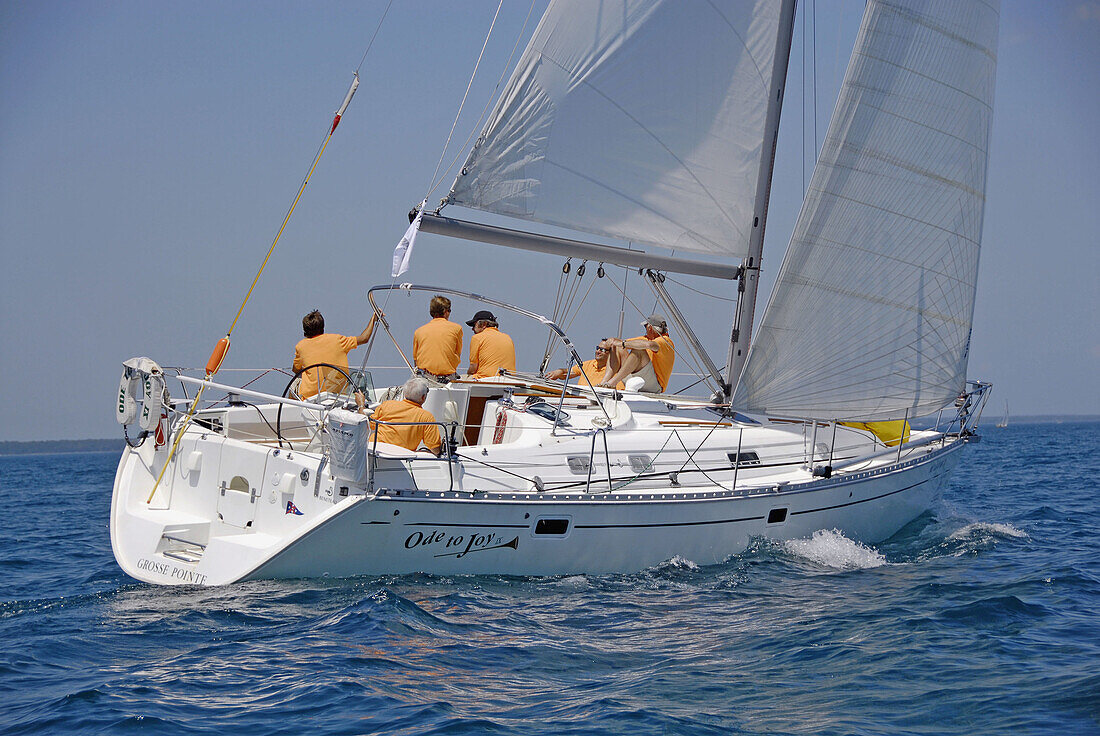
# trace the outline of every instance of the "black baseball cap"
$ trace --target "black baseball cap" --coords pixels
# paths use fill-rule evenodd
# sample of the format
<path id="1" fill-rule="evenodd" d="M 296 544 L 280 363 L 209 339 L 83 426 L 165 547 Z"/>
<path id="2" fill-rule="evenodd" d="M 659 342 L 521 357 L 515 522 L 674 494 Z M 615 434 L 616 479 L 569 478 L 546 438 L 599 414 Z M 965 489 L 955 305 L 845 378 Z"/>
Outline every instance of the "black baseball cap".
<path id="1" fill-rule="evenodd" d="M 480 310 L 475 314 L 471 320 L 466 321 L 466 325 L 473 327 L 477 322 L 483 320 L 496 322 L 495 316 L 490 311 L 484 310 Z"/>

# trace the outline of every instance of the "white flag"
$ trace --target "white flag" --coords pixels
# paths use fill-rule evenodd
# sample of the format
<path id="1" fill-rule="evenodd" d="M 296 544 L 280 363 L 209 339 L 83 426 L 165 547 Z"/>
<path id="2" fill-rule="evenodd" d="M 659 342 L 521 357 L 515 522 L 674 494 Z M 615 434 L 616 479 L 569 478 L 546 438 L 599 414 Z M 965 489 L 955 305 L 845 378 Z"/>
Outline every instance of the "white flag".
<path id="1" fill-rule="evenodd" d="M 422 215 L 427 203 L 426 198 L 421 204 L 415 217 L 402 238 L 394 250 L 391 276 L 396 279 L 409 269 L 409 265 L 415 240 L 421 221 Z"/>

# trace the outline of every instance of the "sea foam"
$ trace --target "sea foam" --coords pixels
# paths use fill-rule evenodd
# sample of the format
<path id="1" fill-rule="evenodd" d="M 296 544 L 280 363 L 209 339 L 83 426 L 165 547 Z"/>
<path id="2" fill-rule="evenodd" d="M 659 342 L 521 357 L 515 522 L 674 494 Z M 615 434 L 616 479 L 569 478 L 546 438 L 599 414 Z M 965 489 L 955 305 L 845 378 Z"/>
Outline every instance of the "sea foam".
<path id="1" fill-rule="evenodd" d="M 974 538 L 995 536 L 1019 539 L 1028 539 L 1029 537 L 1027 533 L 1008 524 L 976 522 L 967 525 L 950 534 L 947 539 L 956 540 L 961 540 Z"/>
<path id="2" fill-rule="evenodd" d="M 784 548 L 789 552 L 824 566 L 842 570 L 873 568 L 886 564 L 886 558 L 878 552 L 860 543 L 847 538 L 839 530 L 816 530 L 811 538 L 790 540 L 784 543 Z"/>

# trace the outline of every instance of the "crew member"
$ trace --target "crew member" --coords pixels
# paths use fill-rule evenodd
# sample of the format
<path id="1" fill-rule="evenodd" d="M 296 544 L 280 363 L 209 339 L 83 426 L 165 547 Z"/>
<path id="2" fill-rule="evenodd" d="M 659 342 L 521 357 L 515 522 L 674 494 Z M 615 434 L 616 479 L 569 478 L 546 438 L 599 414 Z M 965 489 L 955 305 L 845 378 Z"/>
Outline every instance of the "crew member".
<path id="1" fill-rule="evenodd" d="M 608 345 L 608 338 L 604 338 L 595 346 L 595 358 L 585 361 L 579 366 L 573 365 L 569 377 L 580 377 L 582 373 L 587 378 L 587 382 L 581 380 L 580 385 L 598 386 L 604 380 L 610 351 Z M 555 380 L 565 379 L 565 369 L 559 368 L 547 374 L 547 378 Z M 616 385 L 617 389 L 622 390 L 624 386 L 621 382 Z"/>
<path id="2" fill-rule="evenodd" d="M 481 310 L 465 323 L 473 328 L 474 336 L 471 341 L 470 350 L 470 364 L 467 373 L 470 378 L 480 378 L 498 375 L 500 369 L 514 372 L 516 368 L 514 343 L 508 334 L 499 331 L 497 319 L 490 311 Z"/>
<path id="3" fill-rule="evenodd" d="M 324 318 L 318 310 L 313 310 L 302 319 L 304 338 L 297 343 L 292 367 L 295 372 L 308 368 L 301 376 L 298 395 L 305 400 L 323 391 L 340 392 L 348 381 L 339 370 L 318 365 L 327 364 L 348 370 L 349 366 L 347 355 L 353 349 L 368 342 L 372 334 L 377 314 L 372 315 L 366 328 L 357 336 L 347 336 L 324 332 Z"/>
<path id="4" fill-rule="evenodd" d="M 611 349 L 606 377 L 599 385 L 609 387 L 627 379 L 636 377 L 643 380 L 627 382 L 628 389 L 650 392 L 665 392 L 675 360 L 675 347 L 667 332 L 667 323 L 663 316 L 654 314 L 647 318 L 642 324 L 646 329 L 645 336 L 625 340 L 614 338 L 607 341 Z"/>
<path id="5" fill-rule="evenodd" d="M 387 400 L 380 403 L 375 409 L 369 420 L 372 430 L 369 442 L 373 443 L 375 431 L 377 435 L 377 441 L 399 446 L 414 451 L 418 450 L 422 444 L 431 453 L 438 455 L 442 444 L 438 426 L 433 415 L 422 407 L 429 391 L 428 382 L 422 378 L 412 377 L 404 384 L 402 390 L 403 399 Z M 357 400 L 361 400 L 362 395 L 357 393 Z M 390 422 L 398 424 L 385 424 Z"/>
<path id="6" fill-rule="evenodd" d="M 452 309 L 450 299 L 437 294 L 430 300 L 429 313 L 432 319 L 414 331 L 413 346 L 413 355 L 416 368 L 437 378 L 449 378 L 455 375 L 460 364 L 463 338 L 461 326 L 448 320 Z"/>

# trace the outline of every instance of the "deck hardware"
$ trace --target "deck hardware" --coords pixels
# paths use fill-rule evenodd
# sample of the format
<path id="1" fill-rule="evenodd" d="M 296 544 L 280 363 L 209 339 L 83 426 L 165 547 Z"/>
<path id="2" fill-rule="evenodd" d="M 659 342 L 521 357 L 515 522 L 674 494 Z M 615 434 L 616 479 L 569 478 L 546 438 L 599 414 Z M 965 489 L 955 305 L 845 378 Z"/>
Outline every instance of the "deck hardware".
<path id="1" fill-rule="evenodd" d="M 303 484 L 307 483 L 309 479 L 309 470 L 304 468 L 303 468 L 300 474 L 300 479 Z"/>
<path id="2" fill-rule="evenodd" d="M 571 472 L 576 475 L 583 475 L 588 473 L 591 466 L 591 461 L 590 457 L 584 456 L 569 456 L 567 459 L 567 464 Z"/>

